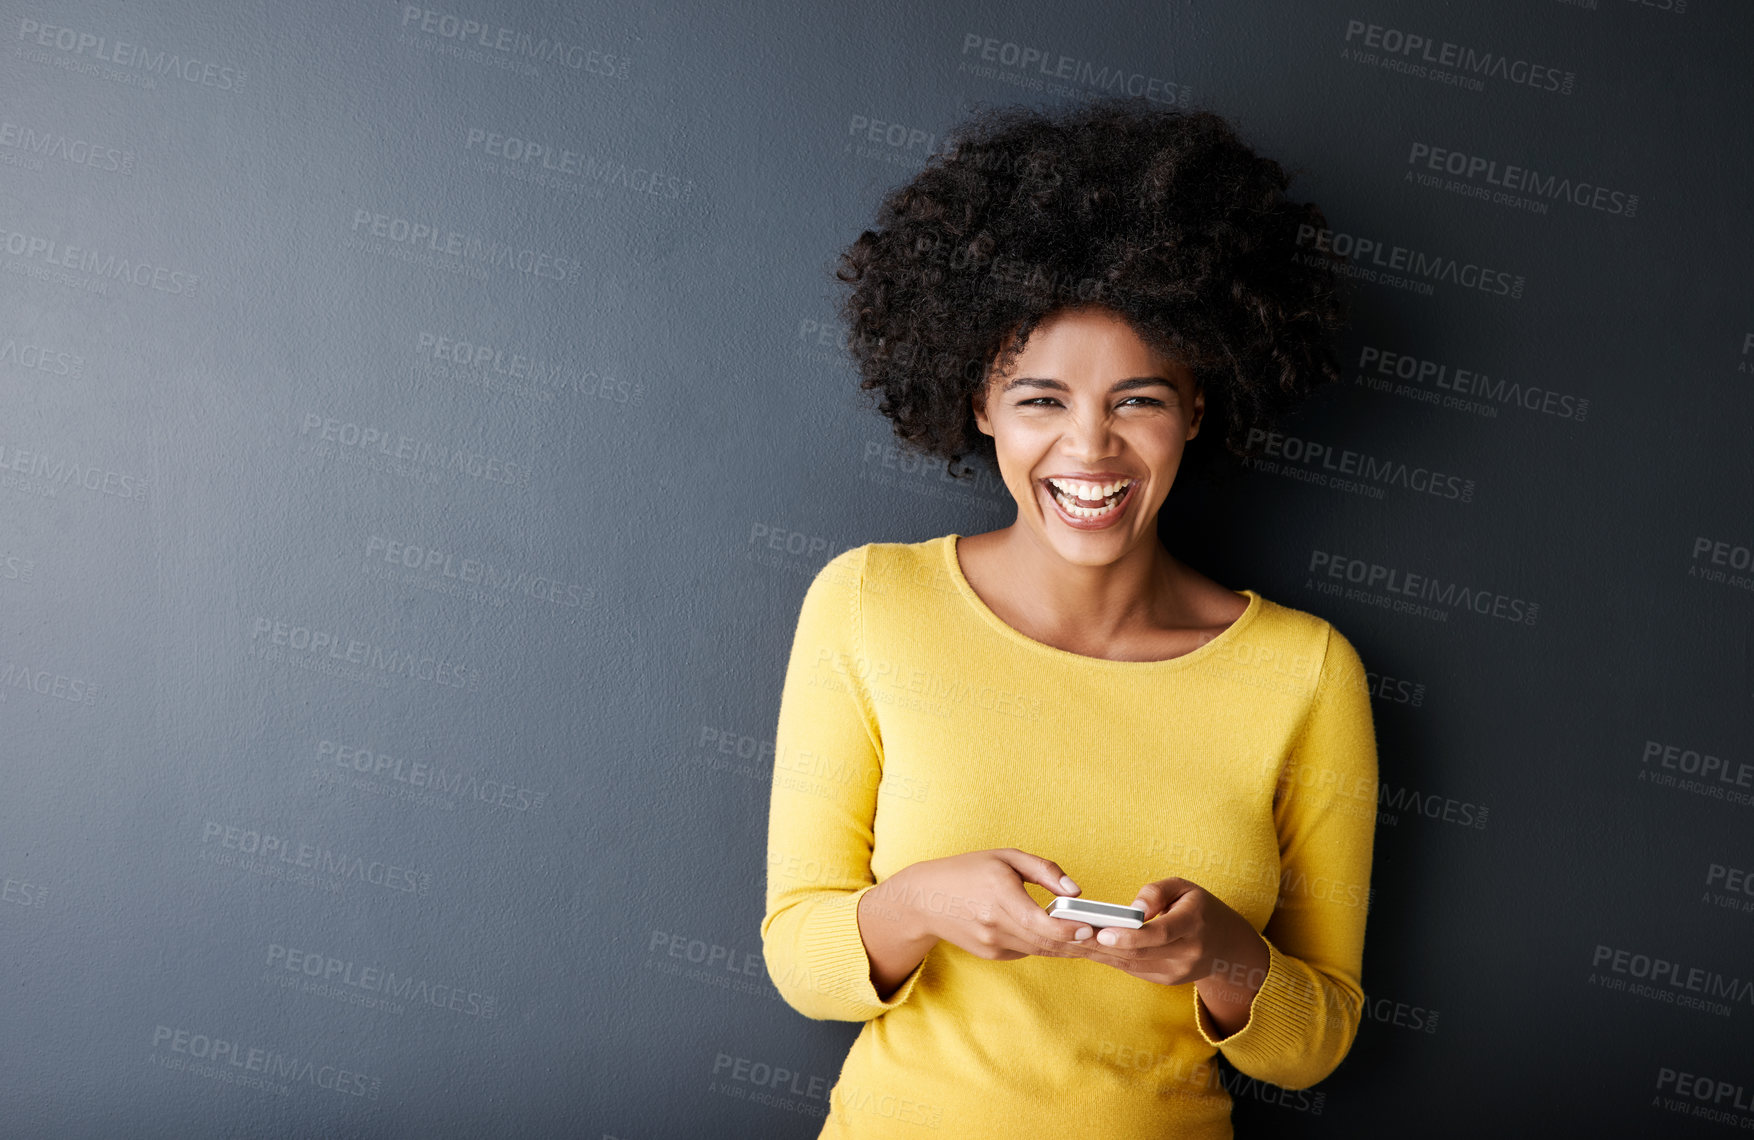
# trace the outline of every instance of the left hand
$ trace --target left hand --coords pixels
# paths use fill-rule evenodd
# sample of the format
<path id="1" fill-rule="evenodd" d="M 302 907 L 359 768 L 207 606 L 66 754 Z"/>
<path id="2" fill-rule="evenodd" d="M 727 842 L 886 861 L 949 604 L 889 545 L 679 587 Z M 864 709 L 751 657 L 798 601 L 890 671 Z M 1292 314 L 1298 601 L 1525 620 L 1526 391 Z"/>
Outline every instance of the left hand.
<path id="1" fill-rule="evenodd" d="M 1078 940 L 1091 960 L 1113 966 L 1145 981 L 1171 986 L 1193 982 L 1212 976 L 1215 970 L 1232 972 L 1239 962 L 1249 964 L 1248 975 L 1259 979 L 1267 965 L 1266 944 L 1244 916 L 1192 881 L 1172 877 L 1144 885 L 1131 905 L 1145 909 L 1145 924 L 1137 930 L 1120 927 L 1095 929 L 1084 923 L 1074 935 L 1090 930 L 1093 934 Z"/>

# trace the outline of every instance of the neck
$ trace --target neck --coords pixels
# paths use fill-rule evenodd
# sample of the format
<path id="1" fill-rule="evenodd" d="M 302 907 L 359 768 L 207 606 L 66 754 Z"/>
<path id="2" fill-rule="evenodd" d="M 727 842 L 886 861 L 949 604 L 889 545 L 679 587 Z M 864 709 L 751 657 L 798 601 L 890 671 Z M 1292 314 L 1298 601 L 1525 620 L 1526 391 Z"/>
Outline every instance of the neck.
<path id="1" fill-rule="evenodd" d="M 1178 625 L 1186 570 L 1157 540 L 1154 530 L 1111 563 L 1092 565 L 1071 562 L 1033 530 L 1017 522 L 995 533 L 994 546 L 1013 589 L 1009 594 L 1039 628 L 1064 632 L 1082 641 L 1110 642 L 1127 630 Z"/>

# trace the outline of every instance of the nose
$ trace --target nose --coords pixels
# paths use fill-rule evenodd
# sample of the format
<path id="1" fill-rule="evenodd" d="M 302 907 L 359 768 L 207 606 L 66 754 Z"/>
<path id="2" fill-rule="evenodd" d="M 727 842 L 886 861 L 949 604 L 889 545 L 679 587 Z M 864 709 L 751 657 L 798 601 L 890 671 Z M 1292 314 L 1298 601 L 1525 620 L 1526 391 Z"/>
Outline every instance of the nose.
<path id="1" fill-rule="evenodd" d="M 1065 433 L 1066 450 L 1069 458 L 1095 465 L 1097 461 L 1109 457 L 1113 438 L 1112 416 L 1100 405 L 1087 405 L 1074 410 Z"/>

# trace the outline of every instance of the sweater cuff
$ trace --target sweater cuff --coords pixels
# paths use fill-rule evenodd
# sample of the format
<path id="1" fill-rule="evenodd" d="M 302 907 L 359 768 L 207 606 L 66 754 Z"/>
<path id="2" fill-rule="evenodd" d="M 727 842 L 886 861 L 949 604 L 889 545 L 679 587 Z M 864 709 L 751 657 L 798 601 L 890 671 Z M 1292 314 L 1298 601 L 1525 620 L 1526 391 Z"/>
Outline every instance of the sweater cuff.
<path id="1" fill-rule="evenodd" d="M 1248 1019 L 1240 1029 L 1226 1037 L 1211 1019 L 1197 988 L 1192 985 L 1196 1028 L 1207 1044 L 1222 1049 L 1227 1058 L 1242 1071 L 1249 1071 L 1251 1060 L 1261 1062 L 1256 1068 L 1304 1052 L 1315 1014 L 1307 980 L 1293 966 L 1294 961 L 1281 953 L 1263 934 L 1269 953 L 1269 966 L 1261 986 L 1250 1003 Z"/>
<path id="2" fill-rule="evenodd" d="M 869 1011 L 871 1018 L 905 1003 L 923 970 L 924 958 L 908 976 L 887 1001 L 880 999 L 870 978 L 871 963 L 859 929 L 857 914 L 860 898 L 878 884 L 870 884 L 854 892 L 825 900 L 819 904 L 804 937 L 806 961 L 821 963 L 822 975 L 817 981 L 820 989 L 830 996 Z"/>

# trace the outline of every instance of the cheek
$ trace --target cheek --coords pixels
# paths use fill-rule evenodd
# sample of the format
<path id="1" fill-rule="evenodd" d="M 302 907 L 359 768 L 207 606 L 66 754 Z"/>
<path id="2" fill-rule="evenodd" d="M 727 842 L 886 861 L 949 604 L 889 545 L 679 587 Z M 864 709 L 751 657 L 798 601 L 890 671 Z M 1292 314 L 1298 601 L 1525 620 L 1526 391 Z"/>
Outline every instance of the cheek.
<path id="1" fill-rule="evenodd" d="M 1008 461 L 1022 467 L 1027 468 L 1035 464 L 1047 448 L 1052 444 L 1053 436 L 1028 424 L 1011 421 L 1000 420 L 993 423 L 995 430 L 992 438 L 997 453 Z"/>
<path id="2" fill-rule="evenodd" d="M 1189 424 L 1185 418 L 1178 416 L 1164 416 L 1151 425 L 1141 425 L 1139 430 L 1129 435 L 1128 443 L 1133 452 L 1152 465 L 1170 461 L 1187 446 L 1186 434 Z"/>

